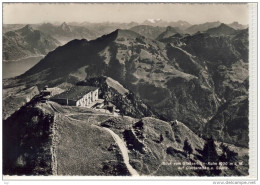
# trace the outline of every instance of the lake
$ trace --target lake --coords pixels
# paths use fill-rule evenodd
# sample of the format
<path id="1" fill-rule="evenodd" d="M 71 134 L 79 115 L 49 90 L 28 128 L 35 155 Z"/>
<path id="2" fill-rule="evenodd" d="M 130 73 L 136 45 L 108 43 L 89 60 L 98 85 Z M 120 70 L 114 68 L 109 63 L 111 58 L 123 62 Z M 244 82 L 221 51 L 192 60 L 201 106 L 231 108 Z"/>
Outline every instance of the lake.
<path id="1" fill-rule="evenodd" d="M 22 74 L 39 62 L 43 57 L 44 56 L 38 56 L 36 57 L 31 57 L 23 59 L 22 59 L 15 61 L 4 62 L 1 64 L 3 64 L 2 68 L 3 74 L 3 79 L 14 77 L 15 77 Z"/>

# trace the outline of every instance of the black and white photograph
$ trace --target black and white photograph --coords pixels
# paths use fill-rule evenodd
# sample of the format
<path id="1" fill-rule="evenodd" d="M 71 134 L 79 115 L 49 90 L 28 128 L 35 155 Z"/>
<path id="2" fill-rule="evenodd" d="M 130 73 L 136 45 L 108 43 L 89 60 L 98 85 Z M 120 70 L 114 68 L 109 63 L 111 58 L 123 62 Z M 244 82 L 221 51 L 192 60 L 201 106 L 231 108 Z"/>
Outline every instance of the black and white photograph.
<path id="1" fill-rule="evenodd" d="M 2 30 L 2 174 L 4 179 L 35 177 L 71 177 L 76 176 L 84 178 L 91 177 L 101 178 L 114 177 L 126 177 L 132 179 L 156 177 L 161 178 L 201 177 L 224 178 L 256 178 L 256 147 L 249 143 L 256 143 L 257 125 L 255 108 L 249 108 L 257 104 L 254 90 L 258 86 L 252 79 L 256 74 L 256 61 L 249 44 L 255 44 L 253 30 L 257 25 L 252 20 L 252 12 L 256 10 L 257 3 L 86 3 L 13 3 L 2 3 L 3 18 Z"/>

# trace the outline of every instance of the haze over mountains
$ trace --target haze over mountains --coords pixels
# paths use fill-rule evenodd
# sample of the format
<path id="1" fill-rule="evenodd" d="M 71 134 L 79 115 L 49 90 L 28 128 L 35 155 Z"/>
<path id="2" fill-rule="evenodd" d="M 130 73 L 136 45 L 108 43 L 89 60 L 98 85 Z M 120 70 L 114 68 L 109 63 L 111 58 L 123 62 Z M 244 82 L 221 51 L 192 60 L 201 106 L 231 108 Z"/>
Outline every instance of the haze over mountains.
<path id="1" fill-rule="evenodd" d="M 109 128 L 119 136 L 126 144 L 130 159 L 130 163 L 139 174 L 150 175 L 163 175 L 168 174 L 179 175 L 206 175 L 199 171 L 185 171 L 179 174 L 173 166 L 159 165 L 168 160 L 201 161 L 203 146 L 208 138 L 212 137 L 216 141 L 225 143 L 237 150 L 246 151 L 238 156 L 240 160 L 247 161 L 248 135 L 248 86 L 249 82 L 248 67 L 248 29 L 238 23 L 233 23 L 229 25 L 218 22 L 207 23 L 198 25 L 191 25 L 184 21 L 166 22 L 156 18 L 139 23 L 63 23 L 59 25 L 45 24 L 32 26 L 49 39 L 67 43 L 49 52 L 42 60 L 19 77 L 4 80 L 3 85 L 4 89 L 5 125 L 9 125 L 16 119 L 26 127 L 35 131 L 38 138 L 51 138 L 48 128 L 45 134 L 40 134 L 35 127 L 29 125 L 34 123 L 40 127 L 46 119 L 49 125 L 58 124 L 58 135 L 68 138 L 71 133 L 78 142 L 83 136 L 83 132 L 77 136 L 61 126 L 64 124 L 78 132 L 81 127 L 89 131 L 88 137 L 98 138 L 90 133 L 103 133 L 102 141 L 106 141 L 102 145 L 98 145 L 98 149 L 104 153 L 106 160 L 94 164 L 100 167 L 88 173 L 85 166 L 92 166 L 89 162 L 82 164 L 82 171 L 78 172 L 74 165 L 83 163 L 83 159 L 75 158 L 76 164 L 64 163 L 65 156 L 77 156 L 67 148 L 73 145 L 61 141 L 57 146 L 59 166 L 61 175 L 70 173 L 69 168 L 75 175 L 82 174 L 94 175 L 98 174 L 113 175 L 117 174 L 117 169 L 121 169 L 124 175 L 129 175 L 129 171 L 122 162 L 122 154 L 116 154 L 120 150 L 115 146 L 108 146 L 111 142 L 107 133 L 102 127 Z M 97 86 L 101 88 L 104 93 L 102 98 L 107 98 L 117 106 L 125 117 L 117 118 L 106 115 L 99 115 L 94 111 L 65 107 L 52 103 L 43 104 L 38 102 L 31 101 L 31 95 L 37 93 L 37 88 L 41 89 L 46 85 L 64 90 L 75 84 Z M 194 159 L 184 156 L 183 145 L 186 136 L 194 149 Z M 40 160 L 32 168 L 41 174 L 53 173 L 49 163 L 43 163 L 47 168 L 39 168 Z M 247 167 L 234 170 L 221 171 L 222 175 L 247 175 Z M 128 93 L 122 95 L 111 83 L 119 83 Z M 21 168 L 26 168 L 30 157 L 23 153 L 21 158 L 25 161 Z M 93 122 L 88 119 L 86 128 L 82 114 L 93 116 Z M 12 167 L 16 165 L 12 161 L 18 160 L 20 155 L 7 159 Z M 5 32 L 4 37 L 9 38 L 10 33 L 20 33 L 20 31 Z M 49 146 L 48 140 L 43 140 L 42 149 Z M 24 112 L 33 111 L 27 119 L 23 117 Z M 95 147 L 92 143 L 84 139 L 84 143 L 91 147 Z M 73 119 L 78 119 L 79 125 L 73 126 Z M 31 27 L 25 26 L 20 30 L 28 29 L 35 33 Z M 30 143 L 30 135 L 22 141 Z M 23 151 L 23 147 L 16 143 L 18 150 Z M 52 155 L 46 148 L 44 155 Z M 15 129 L 14 133 L 20 136 L 19 130 Z M 12 126 L 6 126 L 6 130 L 12 130 Z M 36 154 L 44 158 L 37 149 Z M 220 144 L 217 152 L 221 153 Z M 108 165 L 114 161 L 112 167 Z M 14 142 L 12 138 L 6 137 Z M 91 155 L 96 155 L 94 151 Z M 8 108 L 9 104 L 13 107 Z"/>

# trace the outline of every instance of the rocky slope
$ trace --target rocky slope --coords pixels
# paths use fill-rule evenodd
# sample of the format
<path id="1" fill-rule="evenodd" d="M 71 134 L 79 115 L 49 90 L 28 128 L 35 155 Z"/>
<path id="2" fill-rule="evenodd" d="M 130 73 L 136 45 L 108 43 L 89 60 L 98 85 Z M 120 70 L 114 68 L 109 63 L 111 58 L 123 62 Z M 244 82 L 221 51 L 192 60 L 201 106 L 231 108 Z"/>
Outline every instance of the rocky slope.
<path id="1" fill-rule="evenodd" d="M 44 55 L 48 53 L 50 51 L 54 49 L 60 44 L 57 40 L 52 37 L 45 34 L 37 30 L 34 30 L 31 26 L 27 25 L 26 26 L 18 30 L 6 32 L 3 36 L 3 60 L 16 60 L 20 58 L 23 58 L 38 55 Z"/>
<path id="2" fill-rule="evenodd" d="M 239 96 L 224 104 L 219 108 L 217 113 L 216 114 L 206 125 L 204 131 L 207 134 L 214 135 L 214 137 L 218 140 L 224 140 L 227 142 L 236 144 L 238 146 L 248 147 L 249 137 L 248 132 L 249 125 L 249 121 L 248 117 L 249 111 L 248 106 L 248 96 L 244 95 L 245 96 Z"/>

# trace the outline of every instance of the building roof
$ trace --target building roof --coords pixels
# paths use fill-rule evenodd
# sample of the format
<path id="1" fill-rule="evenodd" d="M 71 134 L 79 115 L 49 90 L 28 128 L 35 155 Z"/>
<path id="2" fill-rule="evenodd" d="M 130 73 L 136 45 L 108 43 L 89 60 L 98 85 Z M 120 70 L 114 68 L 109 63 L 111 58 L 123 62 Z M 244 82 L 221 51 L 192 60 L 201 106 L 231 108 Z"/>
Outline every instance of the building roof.
<path id="1" fill-rule="evenodd" d="M 90 92 L 94 91 L 99 88 L 98 87 L 88 86 L 74 86 L 72 87 L 68 90 L 60 94 L 53 96 L 52 99 L 65 99 L 72 100 L 76 101 L 80 99 L 85 95 Z"/>

